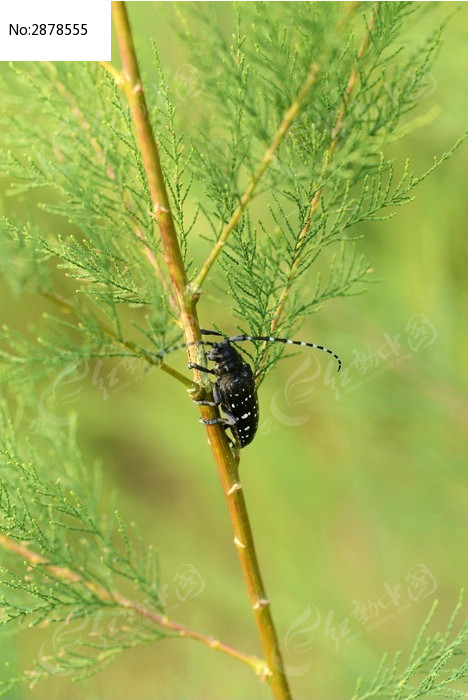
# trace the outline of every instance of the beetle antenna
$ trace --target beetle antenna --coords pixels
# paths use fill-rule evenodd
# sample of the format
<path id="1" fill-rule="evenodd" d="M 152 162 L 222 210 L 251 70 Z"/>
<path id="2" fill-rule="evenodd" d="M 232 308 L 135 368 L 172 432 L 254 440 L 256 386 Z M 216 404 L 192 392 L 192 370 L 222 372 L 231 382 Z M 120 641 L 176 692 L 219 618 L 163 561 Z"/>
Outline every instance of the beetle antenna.
<path id="1" fill-rule="evenodd" d="M 167 355 L 178 350 L 190 347 L 195 346 L 205 345 L 212 346 L 216 345 L 216 343 L 211 341 L 206 341 L 200 340 L 202 341 L 198 341 L 190 343 L 179 343 L 173 346 L 154 354 L 154 359 L 161 359 Z"/>
<path id="2" fill-rule="evenodd" d="M 220 336 L 226 338 L 227 336 L 220 332 L 213 330 L 200 329 L 201 334 L 204 335 L 211 335 Z"/>
<path id="3" fill-rule="evenodd" d="M 251 336 L 243 334 L 242 335 L 234 336 L 227 339 L 232 343 L 236 342 L 251 341 L 278 342 L 286 344 L 308 347 L 326 352 L 335 358 L 338 363 L 338 373 L 341 369 L 342 363 L 338 355 L 331 350 L 323 346 L 313 343 L 308 343 L 308 342 L 268 336 Z"/>

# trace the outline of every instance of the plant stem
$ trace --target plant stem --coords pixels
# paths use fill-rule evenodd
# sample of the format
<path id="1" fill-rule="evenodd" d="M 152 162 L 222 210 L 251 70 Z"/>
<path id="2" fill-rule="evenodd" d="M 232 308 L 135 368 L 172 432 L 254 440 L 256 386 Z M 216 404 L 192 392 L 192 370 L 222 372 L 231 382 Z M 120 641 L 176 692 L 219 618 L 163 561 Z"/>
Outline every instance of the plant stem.
<path id="1" fill-rule="evenodd" d="M 100 65 L 113 77 L 116 82 L 117 86 L 121 87 L 122 85 L 122 78 L 121 74 L 112 64 L 107 61 L 99 61 Z"/>
<path id="2" fill-rule="evenodd" d="M 266 151 L 258 168 L 241 198 L 239 204 L 228 222 L 224 227 L 216 243 L 202 267 L 199 274 L 191 286 L 194 294 L 198 297 L 202 285 L 207 275 L 217 258 L 231 233 L 239 221 L 245 209 L 252 197 L 259 182 L 267 169 L 300 109 L 301 105 L 315 81 L 319 70 L 319 66 L 313 63 L 306 78 L 297 95 L 286 112 L 281 123 L 276 132 L 269 147 Z"/>
<path id="3" fill-rule="evenodd" d="M 194 342 L 200 338 L 193 320 L 184 318 L 188 313 L 186 298 L 187 279 L 175 228 L 157 147 L 148 114 L 148 109 L 144 93 L 131 31 L 124 2 L 112 2 L 112 12 L 119 45 L 123 68 L 122 76 L 124 89 L 127 97 L 146 173 L 153 206 L 153 213 L 160 231 L 163 244 L 163 251 L 182 318 L 182 324 L 191 337 L 187 338 L 187 342 Z"/>
<path id="4" fill-rule="evenodd" d="M 204 635 L 182 624 L 177 622 L 137 601 L 134 601 L 123 596 L 118 592 L 111 593 L 102 586 L 86 580 L 78 573 L 68 567 L 53 564 L 44 557 L 23 544 L 15 541 L 4 535 L 0 535 L 0 546 L 9 551 L 22 557 L 24 561 L 35 566 L 45 567 L 50 574 L 61 580 L 81 584 L 104 602 L 113 603 L 124 609 L 131 610 L 140 616 L 160 626 L 170 630 L 179 636 L 193 639 L 243 662 L 252 668 L 258 676 L 263 677 L 267 671 L 264 661 L 254 656 L 249 655 L 227 644 L 212 636 Z"/>
<path id="5" fill-rule="evenodd" d="M 132 341 L 117 336 L 109 326 L 93 316 L 94 321 L 103 333 L 112 338 L 115 342 L 129 350 L 134 354 L 135 358 L 142 358 L 150 364 L 154 366 L 168 374 L 184 385 L 188 390 L 194 392 L 199 388 L 197 384 L 174 368 L 166 364 L 156 356 L 138 347 L 138 345 Z M 46 291 L 43 291 L 42 296 L 56 304 L 67 313 L 71 313 L 80 321 L 80 314 L 74 306 L 57 294 Z"/>
<path id="6" fill-rule="evenodd" d="M 195 342 L 201 338 L 194 298 L 187 288 L 187 280 L 160 162 L 143 90 L 130 26 L 124 2 L 112 2 L 113 17 L 123 65 L 122 78 L 135 127 L 153 203 L 153 211 L 161 233 L 164 256 L 168 266 L 175 296 L 179 304 L 181 321 L 187 343 Z M 291 696 L 283 667 L 278 640 L 264 588 L 255 550 L 253 538 L 241 484 L 239 480 L 237 463 L 227 442 L 224 430 L 219 424 L 206 425 L 209 443 L 211 447 L 226 499 L 234 533 L 234 538 L 266 662 L 265 676 L 269 683 L 275 700 L 290 700 Z M 217 408 L 209 406 L 199 406 L 203 419 L 212 419 L 219 416 Z M 189 350 L 198 354 L 196 362 L 205 362 L 201 347 L 194 346 Z M 197 382 L 200 376 L 196 373 Z"/>
<path id="7" fill-rule="evenodd" d="M 279 644 L 271 612 L 270 603 L 266 594 L 256 554 L 254 542 L 241 482 L 239 478 L 238 465 L 226 441 L 224 431 L 220 430 L 209 430 L 209 442 L 216 462 L 234 533 L 234 541 L 240 561 L 251 605 L 269 672 L 268 679 L 274 698 L 278 700 L 290 700 L 291 696 L 284 670 Z M 216 426 L 206 426 L 211 429 Z"/>

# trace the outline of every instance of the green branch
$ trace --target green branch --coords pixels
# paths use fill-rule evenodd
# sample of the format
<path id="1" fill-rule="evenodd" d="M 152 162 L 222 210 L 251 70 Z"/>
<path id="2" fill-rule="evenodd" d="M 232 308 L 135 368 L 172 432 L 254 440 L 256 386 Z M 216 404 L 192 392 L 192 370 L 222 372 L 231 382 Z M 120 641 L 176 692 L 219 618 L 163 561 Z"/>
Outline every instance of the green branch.
<path id="1" fill-rule="evenodd" d="M 112 10 L 123 66 L 122 76 L 124 89 L 129 103 L 144 164 L 153 205 L 153 212 L 160 230 L 164 255 L 170 274 L 174 292 L 180 308 L 180 320 L 184 333 L 186 343 L 194 343 L 201 339 L 199 324 L 193 297 L 187 290 L 187 279 L 168 198 L 157 147 L 149 117 L 130 26 L 124 2 L 112 2 Z M 276 700 L 287 700 L 291 697 L 280 654 L 278 640 L 270 609 L 270 604 L 265 591 L 255 550 L 254 542 L 244 497 L 238 474 L 238 464 L 227 442 L 224 430 L 220 424 L 206 425 L 209 442 L 217 467 L 226 499 L 234 533 L 234 539 L 268 668 L 267 679 Z M 211 420 L 220 415 L 213 407 L 200 405 L 201 418 Z M 193 361 L 204 361 L 203 352 L 198 348 L 199 356 Z M 192 353 L 198 349 L 191 346 Z"/>

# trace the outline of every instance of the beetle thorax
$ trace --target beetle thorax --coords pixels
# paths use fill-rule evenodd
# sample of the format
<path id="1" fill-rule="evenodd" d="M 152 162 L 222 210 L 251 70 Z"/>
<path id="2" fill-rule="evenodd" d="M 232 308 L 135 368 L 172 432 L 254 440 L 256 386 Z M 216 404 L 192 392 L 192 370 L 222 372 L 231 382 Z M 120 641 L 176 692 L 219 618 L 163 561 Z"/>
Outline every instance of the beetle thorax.
<path id="1" fill-rule="evenodd" d="M 214 370 L 217 375 L 224 375 L 239 372 L 243 366 L 243 361 L 239 352 L 230 344 L 228 340 L 224 340 L 223 342 L 214 344 L 208 355 L 209 359 L 216 363 Z"/>

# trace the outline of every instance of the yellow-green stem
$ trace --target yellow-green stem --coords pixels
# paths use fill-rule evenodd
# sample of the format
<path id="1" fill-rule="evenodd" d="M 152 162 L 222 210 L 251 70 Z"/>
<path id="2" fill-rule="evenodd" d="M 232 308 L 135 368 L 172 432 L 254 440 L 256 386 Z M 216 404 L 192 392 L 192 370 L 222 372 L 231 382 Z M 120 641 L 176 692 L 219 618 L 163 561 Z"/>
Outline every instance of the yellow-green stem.
<path id="1" fill-rule="evenodd" d="M 158 151 L 149 117 L 130 26 L 124 2 L 112 2 L 113 17 L 123 65 L 122 84 L 128 100 L 147 177 L 153 205 L 153 212 L 160 230 L 164 255 L 170 274 L 174 295 L 179 305 L 181 322 L 187 344 L 201 339 L 194 298 L 187 288 L 187 280 L 160 162 Z M 291 697 L 280 654 L 278 641 L 263 583 L 256 555 L 253 538 L 242 488 L 239 480 L 237 463 L 229 446 L 223 428 L 215 423 L 206 427 L 210 444 L 226 498 L 234 535 L 234 539 L 264 654 L 267 669 L 265 673 L 275 700 L 290 700 Z M 216 408 L 209 406 L 199 406 L 202 418 L 211 419 L 219 415 Z M 190 351 L 200 353 L 199 349 L 192 347 Z"/>
<path id="2" fill-rule="evenodd" d="M 202 267 L 199 274 L 191 286 L 194 296 L 198 296 L 202 285 L 207 275 L 227 241 L 230 235 L 239 222 L 243 213 L 255 192 L 257 186 L 274 157 L 298 113 L 303 102 L 316 79 L 319 69 L 318 65 L 313 64 L 302 86 L 286 112 L 273 138 L 248 186 L 240 199 L 239 204 L 222 230 L 221 234 Z"/>
<path id="3" fill-rule="evenodd" d="M 53 564 L 44 557 L 27 546 L 12 539 L 5 535 L 0 535 L 0 546 L 6 550 L 22 557 L 23 561 L 34 566 L 44 568 L 55 577 L 63 581 L 73 583 L 79 583 L 106 603 L 111 602 L 124 609 L 129 610 L 159 626 L 167 629 L 179 636 L 199 641 L 213 649 L 226 654 L 250 666 L 260 678 L 265 673 L 265 663 L 256 657 L 248 655 L 212 636 L 204 635 L 188 627 L 169 618 L 163 614 L 138 602 L 125 597 L 116 591 L 110 592 L 102 586 L 88 581 L 80 574 L 69 567 Z"/>

